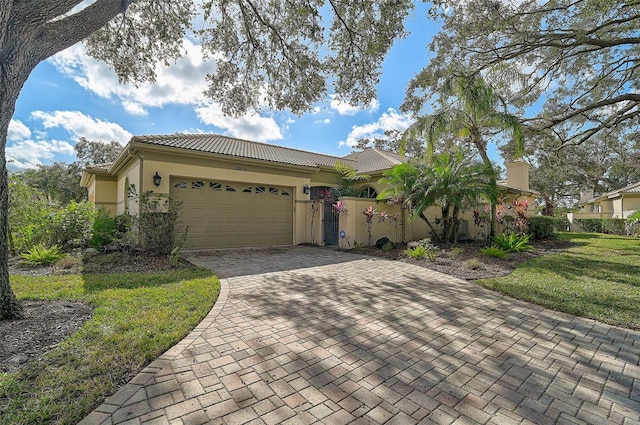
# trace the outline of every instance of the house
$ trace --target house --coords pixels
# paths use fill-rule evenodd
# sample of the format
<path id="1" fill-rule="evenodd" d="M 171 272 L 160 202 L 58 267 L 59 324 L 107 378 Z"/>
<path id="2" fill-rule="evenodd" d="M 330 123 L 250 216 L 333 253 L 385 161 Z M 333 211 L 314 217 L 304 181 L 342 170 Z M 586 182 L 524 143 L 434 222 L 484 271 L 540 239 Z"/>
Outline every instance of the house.
<path id="1" fill-rule="evenodd" d="M 599 195 L 583 199 L 579 204 L 581 211 L 573 214 L 573 218 L 621 218 L 626 219 L 636 211 L 640 209 L 640 181 L 622 188 Z"/>
<path id="2" fill-rule="evenodd" d="M 249 247 L 308 243 L 331 244 L 366 241 L 365 229 L 360 218 L 361 205 L 375 205 L 400 218 L 393 223 L 377 226 L 375 236 L 393 233 L 392 239 L 405 240 L 426 237 L 429 233 L 425 225 L 416 220 L 409 222 L 406 211 L 375 199 L 382 188 L 378 182 L 384 171 L 407 160 L 399 155 L 373 148 L 339 157 L 288 148 L 218 135 L 204 134 L 134 136 L 114 163 L 89 166 L 84 171 L 81 184 L 88 188 L 89 200 L 115 214 L 139 212 L 136 197 L 131 195 L 152 191 L 182 202 L 182 219 L 190 227 L 184 248 L 191 250 L 236 247 Z M 349 214 L 338 214 L 331 206 L 336 197 L 337 174 L 333 166 L 339 161 L 371 176 L 361 187 L 361 193 L 369 198 L 344 198 Z M 528 165 L 521 163 L 508 168 L 508 179 L 501 186 L 506 195 L 513 197 L 533 196 L 534 192 L 528 189 Z"/>

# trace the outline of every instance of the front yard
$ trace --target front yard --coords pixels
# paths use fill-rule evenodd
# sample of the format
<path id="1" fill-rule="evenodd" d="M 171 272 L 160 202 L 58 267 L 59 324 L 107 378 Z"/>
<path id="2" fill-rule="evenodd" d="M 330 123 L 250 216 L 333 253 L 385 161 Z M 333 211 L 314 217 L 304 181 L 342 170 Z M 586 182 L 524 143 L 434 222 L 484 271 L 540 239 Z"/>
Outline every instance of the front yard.
<path id="1" fill-rule="evenodd" d="M 513 273 L 506 276 L 475 281 L 479 285 L 496 290 L 510 296 L 528 301 L 553 309 L 615 325 L 640 330 L 640 239 L 603 234 L 589 233 L 561 233 L 559 237 L 574 244 L 567 251 L 535 258 L 525 262 L 518 266 Z"/>
<path id="2" fill-rule="evenodd" d="M 23 300 L 62 300 L 62 304 L 68 303 L 70 308 L 82 303 L 93 309 L 91 317 L 80 329 L 46 354 L 20 368 L 0 373 L 0 424 L 41 424 L 48 423 L 75 424 L 106 398 L 136 375 L 141 369 L 178 342 L 209 312 L 219 293 L 219 281 L 208 271 L 197 268 L 179 268 L 153 272 L 115 273 L 95 273 L 49 276 L 28 276 L 12 275 L 11 280 L 16 295 Z"/>

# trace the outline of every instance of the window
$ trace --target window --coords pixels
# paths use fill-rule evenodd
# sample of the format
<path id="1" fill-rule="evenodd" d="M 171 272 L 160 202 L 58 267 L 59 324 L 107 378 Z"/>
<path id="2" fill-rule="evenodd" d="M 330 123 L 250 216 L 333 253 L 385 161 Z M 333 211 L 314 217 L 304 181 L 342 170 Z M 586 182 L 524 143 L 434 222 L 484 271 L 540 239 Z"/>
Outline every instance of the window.
<path id="1" fill-rule="evenodd" d="M 281 190 L 281 195 L 288 196 L 291 194 L 289 192 L 285 190 Z"/>
<path id="2" fill-rule="evenodd" d="M 252 188 L 251 187 L 247 187 L 243 189 L 242 192 L 246 193 L 250 193 L 252 192 Z"/>
<path id="3" fill-rule="evenodd" d="M 211 190 L 215 190 L 220 191 L 222 187 L 222 184 L 218 182 L 211 182 L 210 181 L 209 186 Z"/>
<path id="4" fill-rule="evenodd" d="M 279 191 L 278 192 L 278 188 L 270 187 L 269 189 L 269 193 L 275 195 L 277 195 Z"/>
<path id="5" fill-rule="evenodd" d="M 233 187 L 229 185 L 226 185 L 226 191 L 229 192 L 236 192 L 236 189 Z"/>
<path id="6" fill-rule="evenodd" d="M 192 181 L 191 186 L 192 189 L 201 189 L 205 186 L 205 182 L 203 181 Z"/>
<path id="7" fill-rule="evenodd" d="M 186 181 L 181 181 L 183 182 L 176 183 L 174 186 L 174 188 L 181 189 L 185 189 L 187 188 L 187 184 Z"/>
<path id="8" fill-rule="evenodd" d="M 265 187 L 263 186 L 256 186 L 256 190 L 255 193 L 265 193 Z"/>
<path id="9" fill-rule="evenodd" d="M 375 188 L 370 186 L 367 186 L 363 188 L 361 192 L 361 196 L 365 198 L 369 198 L 373 199 L 377 198 L 378 194 L 376 189 Z"/>

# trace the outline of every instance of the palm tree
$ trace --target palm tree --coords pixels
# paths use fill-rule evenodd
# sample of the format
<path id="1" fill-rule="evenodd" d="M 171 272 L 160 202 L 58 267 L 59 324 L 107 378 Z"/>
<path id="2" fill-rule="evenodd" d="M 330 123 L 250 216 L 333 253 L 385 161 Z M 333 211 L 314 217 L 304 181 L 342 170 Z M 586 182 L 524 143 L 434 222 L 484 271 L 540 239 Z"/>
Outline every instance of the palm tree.
<path id="1" fill-rule="evenodd" d="M 469 206 L 474 205 L 478 197 L 482 195 L 494 197 L 490 183 L 493 173 L 484 165 L 474 160 L 468 150 L 456 149 L 452 152 L 445 152 L 434 156 L 429 160 L 421 159 L 405 164 L 396 165 L 391 169 L 384 172 L 384 178 L 379 182 L 390 186 L 381 192 L 378 199 L 396 199 L 401 205 L 409 210 L 412 216 L 418 216 L 429 226 L 435 239 L 441 242 L 455 242 L 460 213 Z M 440 234 L 423 212 L 432 205 L 440 208 L 443 224 Z"/>
<path id="2" fill-rule="evenodd" d="M 494 90 L 490 85 L 486 84 L 482 77 L 477 76 L 459 76 L 451 78 L 448 82 L 440 91 L 441 107 L 433 114 L 421 117 L 406 131 L 407 137 L 415 137 L 419 135 L 426 139 L 426 158 L 432 158 L 437 140 L 441 137 L 448 135 L 464 141 L 474 146 L 486 167 L 492 172 L 493 176 L 490 183 L 491 187 L 490 193 L 497 193 L 497 175 L 487 153 L 487 143 L 489 139 L 502 132 L 509 134 L 515 146 L 516 156 L 521 156 L 524 149 L 524 139 L 522 126 L 516 116 L 509 113 L 505 102 Z M 491 220 L 490 237 L 495 234 L 497 198 L 491 198 Z M 451 148 L 451 138 L 446 148 Z"/>
<path id="3" fill-rule="evenodd" d="M 435 156 L 425 164 L 424 172 L 422 176 L 422 186 L 427 188 L 430 197 L 434 198 L 441 211 L 442 221 L 442 235 L 440 239 L 445 242 L 456 242 L 460 213 L 476 203 L 478 197 L 483 195 L 492 198 L 496 197 L 490 184 L 493 174 L 485 165 L 476 161 L 468 150 L 456 149 L 452 152 L 444 152 Z"/>
<path id="4" fill-rule="evenodd" d="M 379 182 L 390 186 L 380 192 L 377 199 L 389 200 L 393 199 L 396 203 L 409 210 L 411 216 L 419 216 L 428 226 L 434 235 L 437 235 L 437 231 L 429 219 L 424 215 L 424 211 L 429 207 L 435 205 L 435 199 L 424 185 L 424 181 L 421 177 L 424 171 L 423 167 L 419 166 L 421 162 L 410 162 L 396 165 L 394 167 L 383 172 L 383 177 Z"/>

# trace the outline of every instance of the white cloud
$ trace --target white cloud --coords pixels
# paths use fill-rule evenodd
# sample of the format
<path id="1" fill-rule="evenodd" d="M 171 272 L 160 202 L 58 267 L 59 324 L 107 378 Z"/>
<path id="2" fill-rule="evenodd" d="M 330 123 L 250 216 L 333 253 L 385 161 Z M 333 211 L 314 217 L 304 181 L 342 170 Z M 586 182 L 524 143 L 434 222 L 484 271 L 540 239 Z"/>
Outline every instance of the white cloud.
<path id="1" fill-rule="evenodd" d="M 34 168 L 41 164 L 43 160 L 52 160 L 56 154 L 74 155 L 74 147 L 66 141 L 54 140 L 23 140 L 14 143 L 6 148 L 6 156 L 9 169 L 19 169 Z"/>
<path id="2" fill-rule="evenodd" d="M 44 128 L 62 128 L 68 132 L 73 138 L 78 139 L 84 136 L 87 140 L 109 142 L 113 140 L 117 141 L 121 144 L 126 144 L 133 135 L 118 124 L 94 118 L 77 111 L 55 111 L 51 113 L 40 111 L 33 111 L 31 117 L 42 121 Z"/>
<path id="3" fill-rule="evenodd" d="M 283 136 L 277 123 L 272 117 L 263 117 L 255 115 L 247 115 L 236 118 L 225 117 L 220 106 L 216 104 L 210 104 L 195 109 L 197 116 L 203 123 L 224 129 L 228 135 L 235 137 L 264 142 L 283 139 Z"/>
<path id="4" fill-rule="evenodd" d="M 141 104 L 136 102 L 130 101 L 123 101 L 122 103 L 123 107 L 127 113 L 132 114 L 130 115 L 146 116 L 149 114 L 148 113 Z"/>
<path id="5" fill-rule="evenodd" d="M 327 124 L 327 125 L 331 123 L 331 120 L 328 118 L 324 118 L 326 119 L 321 119 L 314 121 L 314 123 L 319 124 Z"/>
<path id="6" fill-rule="evenodd" d="M 31 137 L 31 130 L 25 125 L 21 121 L 17 120 L 11 119 L 8 129 L 7 141 L 14 141 L 23 140 Z"/>
<path id="7" fill-rule="evenodd" d="M 397 130 L 402 132 L 407 129 L 412 122 L 411 118 L 408 116 L 400 114 L 393 108 L 390 108 L 380 116 L 376 122 L 355 126 L 353 126 L 345 141 L 339 141 L 339 147 L 346 146 L 352 147 L 356 145 L 358 140 L 364 138 L 369 138 L 384 137 L 384 130 Z"/>
<path id="8" fill-rule="evenodd" d="M 364 106 L 360 105 L 356 106 L 353 106 L 341 100 L 335 95 L 330 96 L 331 99 L 330 104 L 331 108 L 338 112 L 339 115 L 354 115 L 360 112 L 365 111 L 370 112 L 374 112 L 378 109 L 380 105 L 378 99 L 372 99 L 370 103 Z"/>
<path id="9" fill-rule="evenodd" d="M 50 61 L 62 74 L 71 78 L 83 88 L 101 97 L 109 99 L 115 98 L 120 101 L 127 112 L 134 115 L 141 115 L 146 114 L 145 108 L 152 107 L 161 107 L 168 104 L 193 105 L 202 105 L 210 102 L 202 95 L 207 86 L 205 76 L 213 71 L 215 66 L 213 61 L 205 62 L 200 47 L 185 39 L 184 43 L 185 55 L 169 67 L 158 64 L 156 70 L 157 75 L 156 82 L 152 84 L 148 83 L 135 86 L 128 84 L 120 84 L 116 75 L 105 63 L 96 60 L 86 55 L 85 47 L 81 44 L 77 44 L 53 57 Z"/>

